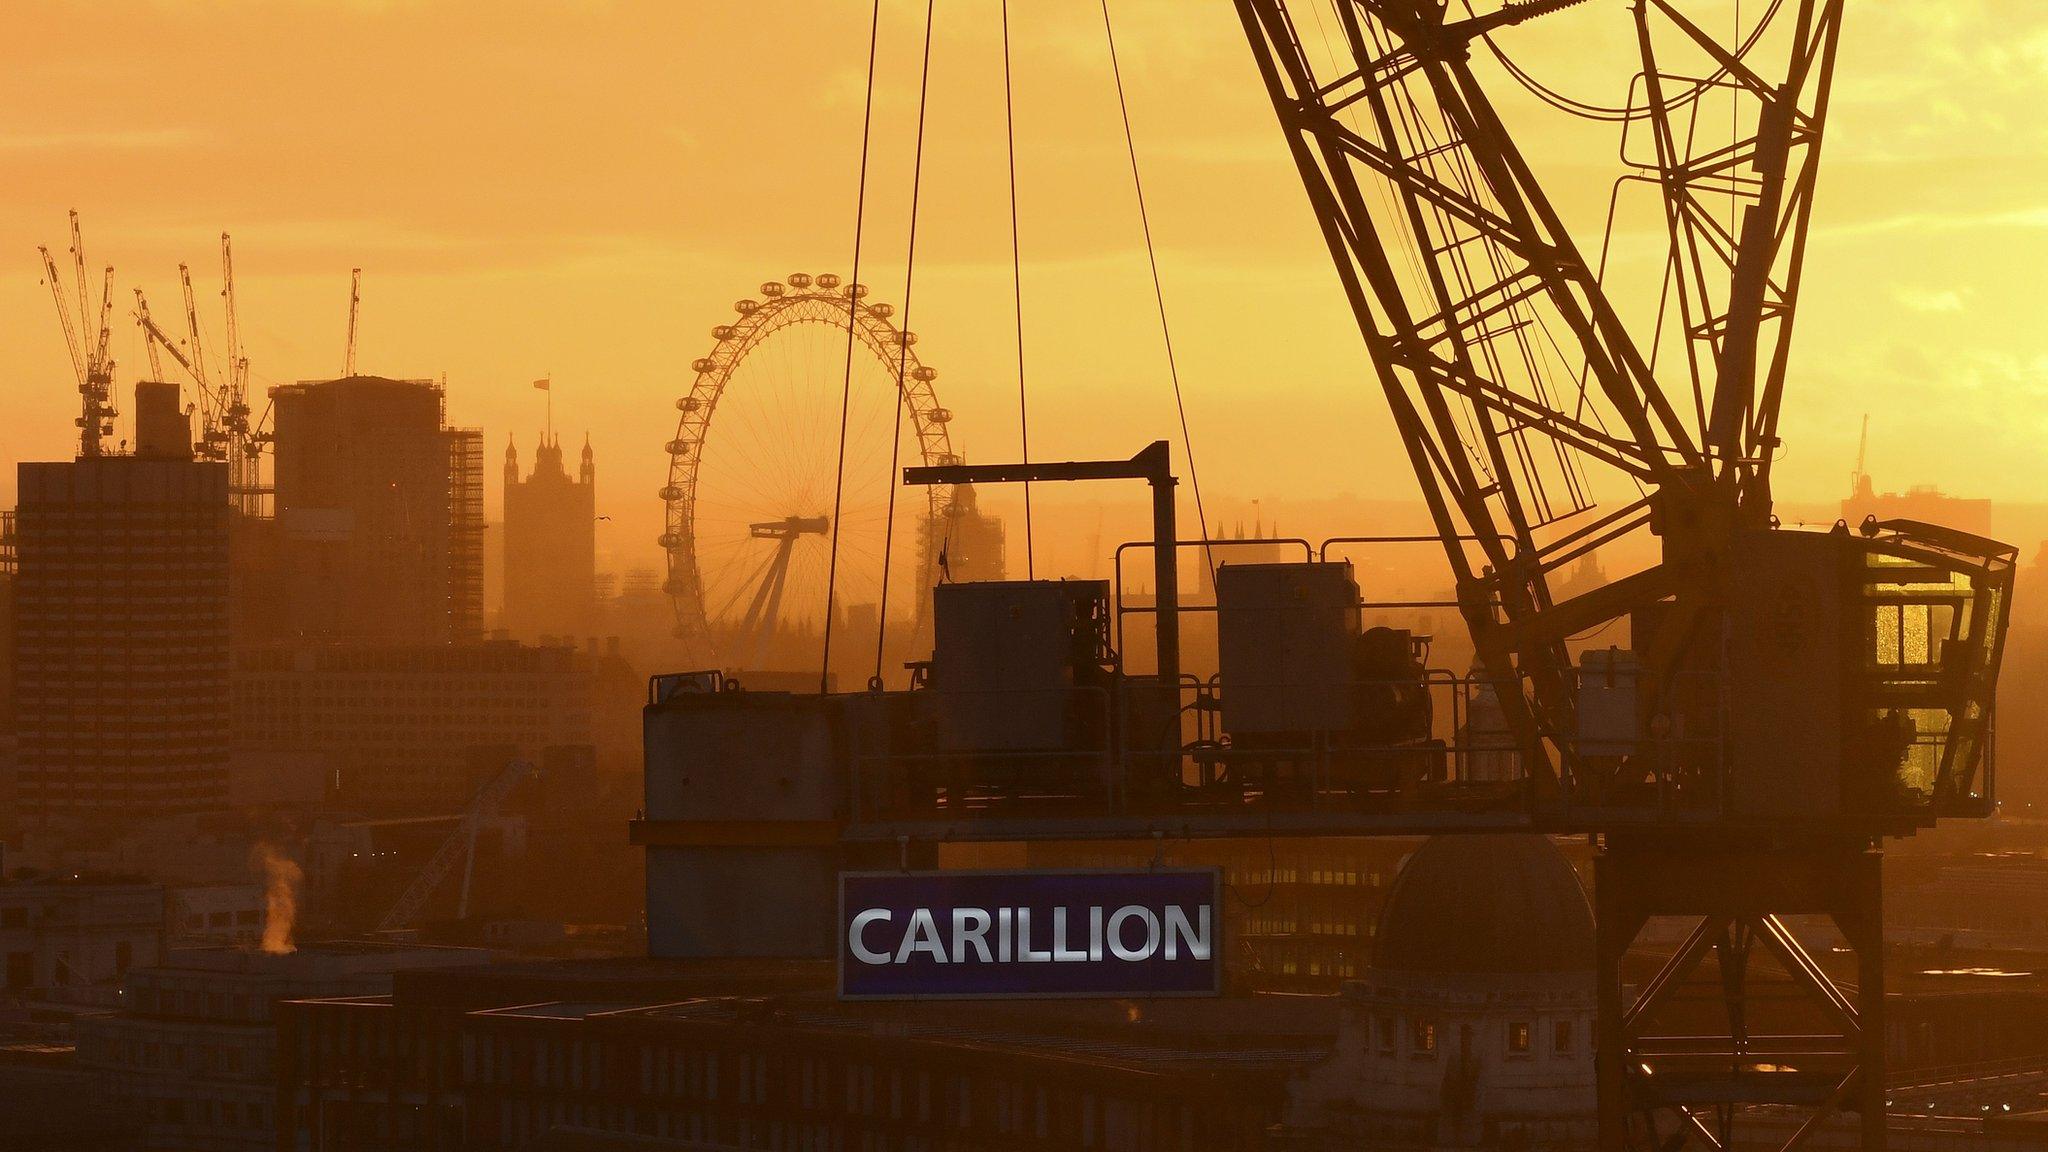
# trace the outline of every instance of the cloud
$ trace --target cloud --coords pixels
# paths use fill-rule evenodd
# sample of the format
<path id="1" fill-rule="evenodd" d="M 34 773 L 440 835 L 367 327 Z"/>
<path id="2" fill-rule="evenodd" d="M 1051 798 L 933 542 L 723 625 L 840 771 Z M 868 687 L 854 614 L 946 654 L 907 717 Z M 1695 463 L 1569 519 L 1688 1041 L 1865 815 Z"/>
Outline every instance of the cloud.
<path id="1" fill-rule="evenodd" d="M 204 141 L 204 135 L 188 128 L 166 128 L 144 130 L 88 132 L 0 132 L 0 151 L 59 151 L 148 150 L 184 147 Z"/>
<path id="2" fill-rule="evenodd" d="M 1934 289 L 1910 285 L 1901 285 L 1894 288 L 1892 295 L 1898 303 L 1912 311 L 1935 314 L 1954 314 L 1964 312 L 1969 291 L 1950 288 Z"/>

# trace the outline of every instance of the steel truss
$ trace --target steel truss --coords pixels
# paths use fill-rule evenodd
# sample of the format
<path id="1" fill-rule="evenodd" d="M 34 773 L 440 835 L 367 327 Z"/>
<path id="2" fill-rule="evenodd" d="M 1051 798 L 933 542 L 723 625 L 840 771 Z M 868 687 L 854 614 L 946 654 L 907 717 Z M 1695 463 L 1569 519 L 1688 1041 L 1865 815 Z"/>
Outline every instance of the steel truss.
<path id="1" fill-rule="evenodd" d="M 1797 848 L 1638 841 L 1611 837 L 1596 863 L 1599 1129 L 1600 1152 L 1640 1149 L 1731 1148 L 1746 1109 L 1775 1105 L 1803 1110 L 1802 1120 L 1780 1147 L 1795 1150 L 1842 1113 L 1856 1113 L 1860 1148 L 1880 1152 L 1886 1145 L 1880 851 L 1855 844 Z M 1651 916 L 1695 917 L 1696 925 L 1632 999 L 1625 998 L 1622 965 Z M 1838 984 L 1796 938 L 1783 916 L 1819 914 L 1831 918 L 1856 957 L 1856 984 Z M 1717 977 L 1705 979 L 1710 958 Z"/>
<path id="2" fill-rule="evenodd" d="M 1575 706 L 1564 639 L 1662 597 L 1679 601 L 1678 638 L 1713 607 L 1710 572 L 1736 527 L 1768 523 L 1770 469 L 1840 20 L 1841 0 L 1781 0 L 1742 44 L 1722 45 L 1665 0 L 1636 5 L 1643 87 L 1627 118 L 1646 124 L 1655 154 L 1627 178 L 1661 188 L 1670 243 L 1665 271 L 1690 369 L 1690 396 L 1667 395 L 1654 363 L 1659 326 L 1630 329 L 1556 210 L 1472 69 L 1472 42 L 1569 5 L 1565 0 L 1521 0 L 1463 20 L 1436 0 L 1332 0 L 1334 32 L 1319 10 L 1309 29 L 1324 38 L 1322 68 L 1285 0 L 1235 0 L 1259 67 L 1447 553 L 1480 658 L 1495 675 L 1520 679 L 1526 696 L 1502 701 L 1541 780 L 1575 775 Z M 1616 585 L 1557 604 L 1547 575 L 1591 550 L 1646 530 L 1663 536 L 1664 563 Z M 1668 687 L 1680 657 L 1679 642 L 1645 653 L 1645 692 L 1654 699 Z M 1709 94 L 1728 99 L 1725 132 L 1706 132 L 1699 109 Z M 1782 70 L 1754 62 L 1786 48 Z M 1696 62 L 1699 80 L 1674 70 Z"/>

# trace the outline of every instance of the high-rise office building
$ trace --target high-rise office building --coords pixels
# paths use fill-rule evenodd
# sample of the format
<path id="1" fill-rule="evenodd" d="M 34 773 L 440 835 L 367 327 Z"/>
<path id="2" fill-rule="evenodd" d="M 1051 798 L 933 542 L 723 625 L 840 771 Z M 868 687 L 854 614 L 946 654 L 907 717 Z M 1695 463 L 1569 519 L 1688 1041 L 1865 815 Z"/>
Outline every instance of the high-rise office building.
<path id="1" fill-rule="evenodd" d="M 306 640 L 438 642 L 477 636 L 482 627 L 482 447 L 480 430 L 446 428 L 444 389 L 433 381 L 359 376 L 337 380 L 304 382 L 274 388 L 277 529 L 286 632 Z"/>
<path id="2" fill-rule="evenodd" d="M 194 461 L 187 436 L 140 436 L 137 454 L 19 464 L 16 533 L 14 700 L 17 710 L 19 803 L 26 823 L 143 819 L 220 807 L 226 804 L 229 750 L 228 473 L 224 463 Z M 175 390 L 137 393 L 139 414 L 176 427 L 181 419 Z"/>
<path id="3" fill-rule="evenodd" d="M 581 637 L 595 633 L 595 535 L 594 454 L 586 438 L 577 477 L 569 476 L 559 438 L 544 435 L 536 450 L 532 471 L 526 479 L 520 479 L 516 446 L 508 442 L 505 460 L 503 581 L 504 595 L 503 625 L 516 637 L 530 640 L 539 636 Z"/>

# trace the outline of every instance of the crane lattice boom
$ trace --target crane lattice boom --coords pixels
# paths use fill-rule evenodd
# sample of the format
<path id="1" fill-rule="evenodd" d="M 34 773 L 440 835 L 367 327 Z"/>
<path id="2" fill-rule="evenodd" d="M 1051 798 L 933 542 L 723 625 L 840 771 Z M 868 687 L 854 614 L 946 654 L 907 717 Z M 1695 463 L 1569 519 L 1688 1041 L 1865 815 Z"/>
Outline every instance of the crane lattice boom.
<path id="1" fill-rule="evenodd" d="M 1806 0 L 1790 17 L 1788 62 L 1776 77 L 1761 76 L 1747 46 L 1723 47 L 1664 0 L 1636 6 L 1647 97 L 1631 118 L 1649 121 L 1657 156 L 1637 178 L 1662 190 L 1670 236 L 1670 276 L 1691 370 L 1687 393 L 1667 388 L 1654 361 L 1658 332 L 1631 325 L 1566 227 L 1470 61 L 1476 39 L 1569 5 L 1531 1 L 1460 20 L 1431 0 L 1337 0 L 1318 63 L 1283 0 L 1237 0 L 1240 15 L 1449 558 L 1483 666 L 1527 686 L 1503 701 L 1533 756 L 1544 763 L 1571 759 L 1558 738 L 1575 727 L 1565 638 L 1655 600 L 1674 596 L 1690 614 L 1700 598 L 1687 592 L 1737 529 L 1769 521 L 1769 474 L 1842 0 Z M 1664 563 L 1567 603 L 1553 602 L 1548 574 L 1596 548 L 1647 530 L 1663 537 Z M 1708 90 L 1748 103 L 1725 141 L 1676 127 Z M 1683 90 L 1661 61 L 1686 51 L 1720 74 Z M 1650 653 L 1649 691 L 1672 673 L 1683 626 L 1667 630 L 1668 651 Z M 1715 193 L 1743 204 L 1733 230 L 1707 209 Z"/>

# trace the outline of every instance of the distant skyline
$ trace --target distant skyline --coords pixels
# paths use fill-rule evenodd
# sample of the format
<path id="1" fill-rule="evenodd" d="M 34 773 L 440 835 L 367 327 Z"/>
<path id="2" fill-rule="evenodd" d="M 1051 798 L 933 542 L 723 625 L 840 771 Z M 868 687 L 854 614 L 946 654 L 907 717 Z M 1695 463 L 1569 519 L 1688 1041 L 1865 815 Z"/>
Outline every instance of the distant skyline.
<path id="1" fill-rule="evenodd" d="M 234 233 L 241 318 L 255 387 L 341 372 L 351 267 L 364 268 L 359 369 L 380 375 L 448 377 L 450 420 L 530 447 L 546 416 L 533 379 L 552 374 L 558 429 L 598 449 L 601 567 L 653 566 L 674 402 L 736 300 L 793 271 L 849 273 L 867 12 L 865 4 L 685 5 L 658 2 L 140 1 L 49 4 L 11 14 L 0 67 L 0 378 L 11 416 L 0 440 L 5 462 L 68 457 L 77 396 L 34 248 L 64 245 L 66 208 L 81 210 L 90 261 L 116 264 L 115 343 L 122 397 L 147 361 L 128 310 L 141 284 L 161 323 L 182 330 L 175 266 L 192 264 L 209 337 L 219 339 L 218 233 Z M 1845 494 L 1862 412 L 1871 412 L 1869 468 L 1883 489 L 1922 483 L 2002 501 L 2033 499 L 2048 422 L 2048 326 L 2038 323 L 2038 268 L 2048 254 L 2048 126 L 2031 103 L 2048 74 L 2048 14 L 1990 0 L 1898 0 L 1850 5 L 1784 430 L 1780 499 L 1824 503 Z M 1415 492 L 1230 5 L 1126 0 L 1112 5 L 1204 494 L 1287 505 L 1351 493 L 1403 501 Z M 1157 436 L 1179 440 L 1095 0 L 1013 5 L 1026 333 L 1035 456 L 1124 455 Z M 912 324 L 969 458 L 989 461 L 1018 453 L 997 7 L 989 0 L 939 9 Z M 865 271 L 877 299 L 900 303 L 921 4 L 886 2 Z M 1616 165 L 1612 129 L 1557 122 L 1501 77 L 1495 90 L 1582 240 L 1591 243 Z M 1625 77 L 1584 67 L 1590 44 L 1627 60 L 1626 5 L 1603 0 L 1516 29 L 1512 45 L 1531 69 L 1578 95 L 1614 100 Z M 0 497 L 13 504 L 12 467 L 0 472 Z"/>

